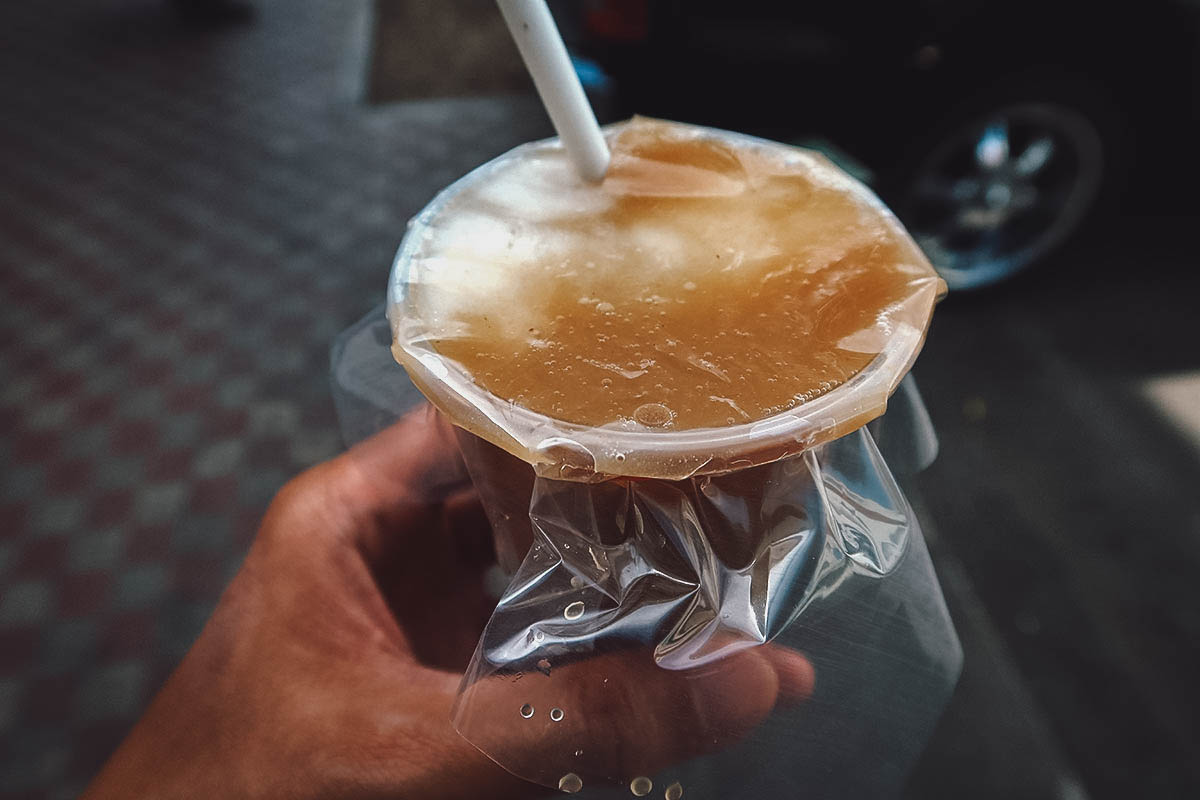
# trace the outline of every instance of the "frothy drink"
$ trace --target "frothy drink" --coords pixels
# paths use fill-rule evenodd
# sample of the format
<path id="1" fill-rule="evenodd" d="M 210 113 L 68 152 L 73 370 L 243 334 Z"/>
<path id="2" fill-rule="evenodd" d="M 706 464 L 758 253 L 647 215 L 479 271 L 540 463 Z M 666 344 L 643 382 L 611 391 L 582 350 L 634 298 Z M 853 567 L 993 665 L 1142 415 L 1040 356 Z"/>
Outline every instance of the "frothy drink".
<path id="1" fill-rule="evenodd" d="M 611 132 L 612 166 L 601 184 L 586 184 L 577 177 L 561 148 L 551 143 L 530 146 L 494 163 L 449 200 L 421 233 L 407 266 L 408 313 L 416 315 L 433 350 L 459 365 L 475 384 L 501 399 L 557 420 L 589 426 L 677 430 L 720 427 L 756 421 L 809 402 L 846 382 L 882 352 L 895 324 L 894 316 L 913 302 L 914 286 L 937 283 L 930 264 L 888 211 L 823 157 L 794 148 L 655 120 L 635 119 Z M 923 304 L 932 307 L 933 291 L 919 293 Z"/>

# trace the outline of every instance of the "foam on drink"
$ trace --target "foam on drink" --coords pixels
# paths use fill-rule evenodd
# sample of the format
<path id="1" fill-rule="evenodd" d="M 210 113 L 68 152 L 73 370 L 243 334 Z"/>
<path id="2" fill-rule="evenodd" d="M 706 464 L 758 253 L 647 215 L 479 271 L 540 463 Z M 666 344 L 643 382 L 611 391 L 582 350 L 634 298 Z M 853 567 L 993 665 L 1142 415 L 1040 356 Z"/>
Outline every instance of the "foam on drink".
<path id="1" fill-rule="evenodd" d="M 914 296 L 913 285 L 937 280 L 928 262 L 888 211 L 820 155 L 773 143 L 725 139 L 706 129 L 636 118 L 608 134 L 614 160 L 602 184 L 582 183 L 559 146 L 543 144 L 522 148 L 454 195 L 425 229 L 412 257 L 408 279 L 413 311 L 435 351 L 459 364 L 478 385 L 500 398 L 559 420 L 587 425 L 676 429 L 718 427 L 762 419 L 830 392 L 865 367 L 884 347 L 896 319 Z"/>

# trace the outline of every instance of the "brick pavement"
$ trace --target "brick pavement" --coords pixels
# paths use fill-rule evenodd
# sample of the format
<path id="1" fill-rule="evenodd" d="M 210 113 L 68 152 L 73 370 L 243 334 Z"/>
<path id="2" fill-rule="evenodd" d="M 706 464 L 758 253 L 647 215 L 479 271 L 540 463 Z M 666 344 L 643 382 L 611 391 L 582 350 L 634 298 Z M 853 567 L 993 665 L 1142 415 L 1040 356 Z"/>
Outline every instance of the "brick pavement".
<path id="1" fill-rule="evenodd" d="M 0 4 L 0 485 L 0 798 L 74 796 L 104 760 L 191 642 L 243 555 L 262 509 L 285 478 L 340 449 L 328 387 L 328 349 L 333 336 L 378 302 L 404 221 L 452 178 L 520 141 L 547 133 L 543 115 L 528 98 L 421 101 L 371 108 L 358 101 L 369 15 L 366 2 L 260 1 L 252 24 L 199 34 L 182 29 L 167 15 L 166 4 L 139 0 L 63 0 L 50 4 Z"/>

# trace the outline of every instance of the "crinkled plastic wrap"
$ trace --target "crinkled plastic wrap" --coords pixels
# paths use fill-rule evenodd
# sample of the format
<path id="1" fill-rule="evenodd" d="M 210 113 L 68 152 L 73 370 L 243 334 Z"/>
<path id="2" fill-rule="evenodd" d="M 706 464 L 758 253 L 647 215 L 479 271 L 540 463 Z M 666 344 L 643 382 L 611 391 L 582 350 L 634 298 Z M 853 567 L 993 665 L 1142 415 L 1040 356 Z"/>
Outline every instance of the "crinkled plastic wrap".
<path id="1" fill-rule="evenodd" d="M 700 430 L 650 431 L 632 426 L 591 427 L 562 422 L 499 399 L 480 388 L 464 368 L 438 354 L 419 314 L 408 308 L 424 233 L 463 182 L 441 194 L 414 222 L 397 257 L 388 294 L 395 353 L 419 388 L 460 427 L 463 455 L 492 520 L 500 562 L 513 576 L 480 640 L 453 711 L 453 724 L 464 737 L 506 769 L 529 781 L 584 796 L 651 796 L 668 798 L 881 797 L 897 792 L 956 681 L 962 656 L 916 520 L 865 424 L 879 416 L 919 350 L 941 284 L 935 277 L 913 278 L 911 292 L 876 317 L 867 333 L 880 347 L 866 367 L 834 390 L 762 421 Z M 492 165 L 485 165 L 463 181 L 486 180 Z"/>
<path id="2" fill-rule="evenodd" d="M 480 641 L 453 713 L 459 733 L 511 772 L 545 786 L 596 791 L 652 784 L 657 797 L 675 783 L 694 798 L 797 796 L 840 798 L 885 797 L 897 792 L 952 690 L 962 659 L 917 522 L 865 427 L 794 457 L 744 470 L 675 481 L 623 479 L 591 484 L 537 477 L 529 467 L 475 436 L 461 436 L 466 462 L 492 513 L 502 557 L 525 554 Z"/>

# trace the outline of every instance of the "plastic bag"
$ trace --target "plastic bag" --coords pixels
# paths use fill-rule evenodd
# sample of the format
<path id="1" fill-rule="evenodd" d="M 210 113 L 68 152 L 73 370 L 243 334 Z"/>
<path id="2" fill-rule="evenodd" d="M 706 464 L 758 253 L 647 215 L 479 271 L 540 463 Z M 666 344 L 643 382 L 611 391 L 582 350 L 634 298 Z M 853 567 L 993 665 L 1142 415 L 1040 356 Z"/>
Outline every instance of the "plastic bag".
<path id="1" fill-rule="evenodd" d="M 529 529 L 533 542 L 484 633 L 455 708 L 454 725 L 466 738 L 514 774 L 551 787 L 651 784 L 662 789 L 678 782 L 689 797 L 761 797 L 803 786 L 809 797 L 878 797 L 897 790 L 956 681 L 962 656 L 917 524 L 867 430 L 863 429 L 792 458 L 733 473 L 674 481 L 617 480 L 595 485 L 533 477 L 527 527 L 517 516 L 493 516 L 503 553 L 522 552 L 522 532 Z M 511 457 L 478 440 L 465 450 L 476 485 L 491 495 L 491 475 L 503 476 L 505 496 L 513 492 Z M 812 667 L 809 675 L 779 674 L 777 652 L 755 661 L 743 655 L 763 647 L 799 654 Z M 782 659 L 784 673 L 806 672 L 792 656 Z"/>
<path id="2" fill-rule="evenodd" d="M 633 782 L 645 778 L 657 798 L 676 785 L 684 797 L 755 798 L 778 794 L 822 798 L 884 797 L 897 792 L 953 687 L 962 656 L 915 519 L 884 461 L 906 474 L 924 468 L 936 454 L 936 440 L 915 385 L 907 378 L 892 399 L 888 413 L 870 426 L 786 460 L 736 473 L 674 481 L 612 481 L 597 485 L 538 478 L 530 466 L 471 434 L 459 434 L 464 457 L 491 517 L 501 564 L 514 577 L 480 643 L 455 710 L 454 723 L 467 738 L 515 773 L 555 788 L 582 787 L 582 796 L 629 796 Z M 348 443 L 370 435 L 421 401 L 387 351 L 388 327 L 379 309 L 339 337 L 333 352 L 333 394 Z"/>

